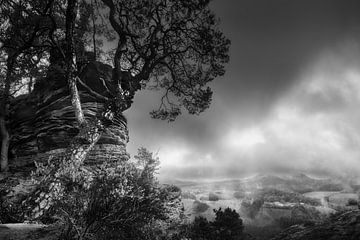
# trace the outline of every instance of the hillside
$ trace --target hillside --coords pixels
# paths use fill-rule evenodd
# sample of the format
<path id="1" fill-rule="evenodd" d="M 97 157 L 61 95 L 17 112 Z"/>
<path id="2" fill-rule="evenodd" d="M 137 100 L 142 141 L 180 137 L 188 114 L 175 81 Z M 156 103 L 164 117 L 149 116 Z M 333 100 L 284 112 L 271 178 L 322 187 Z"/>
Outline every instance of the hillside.
<path id="1" fill-rule="evenodd" d="M 360 239 L 360 210 L 355 210 L 336 214 L 324 222 L 313 225 L 296 225 L 291 227 L 277 235 L 277 236 L 271 240 L 356 240 Z"/>
<path id="2" fill-rule="evenodd" d="M 273 237 L 277 234 L 291 226 L 301 224 L 313 225 L 323 221 L 336 212 L 341 212 L 347 210 L 353 210 L 357 208 L 359 198 L 355 191 L 347 182 L 340 179 L 319 179 L 310 177 L 304 174 L 298 174 L 287 176 L 259 175 L 243 179 L 218 181 L 212 182 L 179 182 L 182 190 L 182 200 L 187 218 L 191 221 L 197 216 L 201 216 L 206 218 L 210 221 L 214 219 L 213 209 L 229 207 L 236 210 L 244 221 L 245 231 L 260 240 L 265 240 Z"/>

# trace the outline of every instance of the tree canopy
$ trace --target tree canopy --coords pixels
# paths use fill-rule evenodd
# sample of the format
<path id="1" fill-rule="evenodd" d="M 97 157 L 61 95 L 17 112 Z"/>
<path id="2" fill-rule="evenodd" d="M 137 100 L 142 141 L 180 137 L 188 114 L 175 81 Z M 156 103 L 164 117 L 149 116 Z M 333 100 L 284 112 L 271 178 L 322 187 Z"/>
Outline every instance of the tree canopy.
<path id="1" fill-rule="evenodd" d="M 224 74 L 224 65 L 229 59 L 228 53 L 230 42 L 218 28 L 218 21 L 209 7 L 209 1 L 199 0 L 180 1 L 170 0 L 141 0 L 137 1 L 109 0 L 93 1 L 87 0 L 76 1 L 78 12 L 75 20 L 74 30 L 75 52 L 79 58 L 84 48 L 91 49 L 96 52 L 109 52 L 114 68 L 113 81 L 121 88 L 112 95 L 123 94 L 128 102 L 124 108 L 130 108 L 135 92 L 143 88 L 162 90 L 163 95 L 159 108 L 153 111 L 151 115 L 156 118 L 169 120 L 173 120 L 181 113 L 181 109 L 185 109 L 191 114 L 198 114 L 208 108 L 211 101 L 212 90 L 206 85 L 215 78 Z M 4 23 L 1 27 L 1 42 L 9 49 L 16 49 L 20 51 L 25 47 L 39 50 L 30 54 L 41 53 L 62 47 L 66 39 L 66 9 L 68 1 L 16 1 L 4 0 L 2 9 Z M 108 41 L 117 40 L 116 48 L 112 54 Z M 66 53 L 65 49 L 60 50 Z M 49 47 L 45 49 L 40 47 Z"/>
<path id="2" fill-rule="evenodd" d="M 141 88 L 141 84 L 153 89 L 164 89 L 164 94 L 159 108 L 151 113 L 154 118 L 173 120 L 181 113 L 181 107 L 187 109 L 190 114 L 198 114 L 208 108 L 211 100 L 212 91 L 205 85 L 216 77 L 224 74 L 224 64 L 229 60 L 228 51 L 230 42 L 217 27 L 218 20 L 209 8 L 209 1 L 198 0 L 184 1 L 167 0 L 147 1 L 124 1 L 102 0 L 109 9 L 109 22 L 118 35 L 118 45 L 115 53 L 114 62 L 115 69 L 114 80 L 120 81 L 122 89 L 132 95 Z"/>

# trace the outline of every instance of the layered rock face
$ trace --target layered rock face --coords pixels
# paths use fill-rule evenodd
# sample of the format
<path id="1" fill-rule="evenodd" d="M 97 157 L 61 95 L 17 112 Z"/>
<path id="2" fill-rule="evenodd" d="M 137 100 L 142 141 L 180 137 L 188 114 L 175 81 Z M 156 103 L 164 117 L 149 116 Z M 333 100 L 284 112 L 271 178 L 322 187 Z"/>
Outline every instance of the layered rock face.
<path id="1" fill-rule="evenodd" d="M 47 77 L 37 82 L 32 93 L 27 95 L 23 95 L 18 97 L 12 101 L 10 121 L 11 136 L 10 147 L 10 157 L 9 164 L 11 169 L 24 171 L 27 167 L 34 167 L 34 161 L 45 162 L 55 154 L 60 154 L 64 152 L 70 141 L 78 132 L 78 127 L 76 122 L 73 108 L 71 104 L 69 92 L 64 73 L 61 68 L 51 67 Z M 111 126 L 106 129 L 101 138 L 87 157 L 85 161 L 86 164 L 98 164 L 104 161 L 127 160 L 129 157 L 126 151 L 126 145 L 128 141 L 128 133 L 126 121 L 123 115 L 117 115 Z M 95 92 L 104 96 L 108 96 L 108 89 L 114 88 L 111 81 L 111 76 L 112 70 L 111 66 L 103 64 L 99 62 L 91 62 L 86 65 L 82 72 L 81 77 L 82 81 Z M 94 94 L 90 94 L 88 90 L 79 85 L 78 87 L 83 110 L 86 118 L 91 119 L 101 112 L 104 105 L 94 97 Z"/>

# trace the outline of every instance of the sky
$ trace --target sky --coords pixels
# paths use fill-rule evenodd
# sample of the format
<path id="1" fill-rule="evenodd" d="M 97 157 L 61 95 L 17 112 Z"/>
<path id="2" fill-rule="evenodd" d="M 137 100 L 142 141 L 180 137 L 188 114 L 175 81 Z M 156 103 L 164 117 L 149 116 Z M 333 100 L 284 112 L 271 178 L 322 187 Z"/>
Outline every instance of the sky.
<path id="1" fill-rule="evenodd" d="M 226 72 L 224 76 L 214 80 L 210 85 L 214 92 L 212 104 L 207 111 L 198 116 L 193 116 L 185 113 L 172 123 L 151 119 L 149 113 L 158 106 L 160 99 L 157 92 L 144 91 L 137 95 L 133 106 L 127 112 L 130 141 L 127 149 L 133 157 L 137 148 L 143 146 L 157 154 L 161 161 L 160 179 L 207 179 L 236 178 L 261 173 L 306 173 L 318 176 L 360 176 L 360 1 L 355 0 L 213 0 L 210 7 L 221 20 L 219 27 L 231 41 L 230 61 L 226 66 Z"/>

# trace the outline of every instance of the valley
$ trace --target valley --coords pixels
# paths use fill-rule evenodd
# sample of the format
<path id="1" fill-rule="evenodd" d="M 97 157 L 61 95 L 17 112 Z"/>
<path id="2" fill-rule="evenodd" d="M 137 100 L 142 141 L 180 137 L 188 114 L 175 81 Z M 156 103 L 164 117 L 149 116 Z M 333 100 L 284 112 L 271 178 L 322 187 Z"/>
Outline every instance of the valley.
<path id="1" fill-rule="evenodd" d="M 188 221 L 192 221 L 197 217 L 202 216 L 213 222 L 215 216 L 214 209 L 230 207 L 238 212 L 243 220 L 246 232 L 251 234 L 258 239 L 269 239 L 281 231 L 293 225 L 302 223 L 307 224 L 312 224 L 320 222 L 326 219 L 335 213 L 354 209 L 358 209 L 359 199 L 359 193 L 358 189 L 354 189 L 351 184 L 345 181 L 337 179 L 319 179 L 310 177 L 304 174 L 298 174 L 289 176 L 258 175 L 253 177 L 236 180 L 228 180 L 209 182 L 179 182 L 178 185 L 182 190 L 182 200 L 184 207 L 185 215 Z"/>

